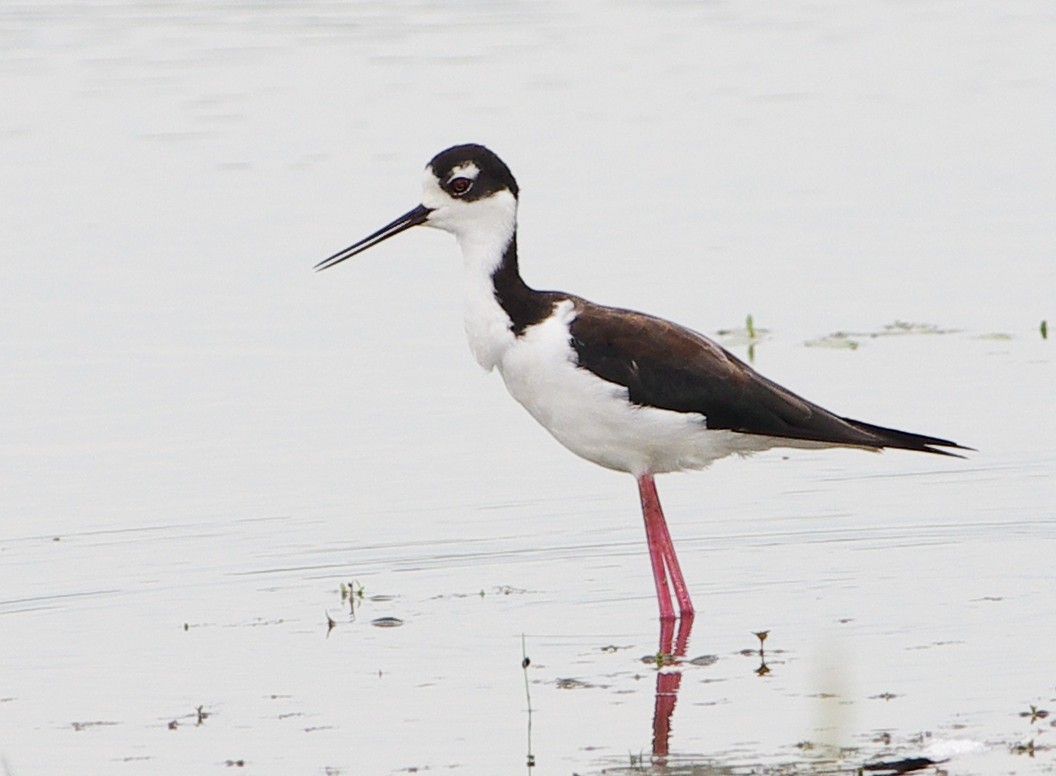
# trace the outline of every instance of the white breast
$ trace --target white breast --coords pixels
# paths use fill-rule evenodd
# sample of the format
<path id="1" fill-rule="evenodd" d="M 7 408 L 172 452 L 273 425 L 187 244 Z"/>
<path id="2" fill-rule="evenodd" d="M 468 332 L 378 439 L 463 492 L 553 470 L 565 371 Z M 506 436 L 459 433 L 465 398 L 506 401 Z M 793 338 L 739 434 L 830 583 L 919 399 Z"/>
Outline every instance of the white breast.
<path id="1" fill-rule="evenodd" d="M 565 300 L 557 305 L 553 316 L 527 330 L 504 350 L 497 364 L 510 394 L 563 445 L 578 455 L 601 466 L 638 475 L 701 468 L 732 453 L 743 454 L 772 447 L 778 440 L 721 430 L 709 431 L 704 415 L 669 411 L 631 404 L 625 387 L 600 379 L 590 371 L 576 366 L 576 355 L 570 344 L 569 326 L 575 315 L 573 302 Z"/>
<path id="2" fill-rule="evenodd" d="M 491 277 L 481 272 L 467 272 L 464 277 L 463 322 L 468 344 L 476 360 L 482 368 L 489 371 L 499 364 L 504 354 L 515 344 L 516 338 L 511 329 L 511 320 L 495 299 Z"/>

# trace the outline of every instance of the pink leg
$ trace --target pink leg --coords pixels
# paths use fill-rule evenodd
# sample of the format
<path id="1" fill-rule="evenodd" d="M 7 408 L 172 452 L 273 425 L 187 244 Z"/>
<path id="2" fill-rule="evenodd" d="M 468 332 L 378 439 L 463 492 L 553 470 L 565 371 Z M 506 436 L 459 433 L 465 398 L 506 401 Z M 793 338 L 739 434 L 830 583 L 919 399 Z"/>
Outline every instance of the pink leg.
<path id="1" fill-rule="evenodd" d="M 685 581 L 679 565 L 658 497 L 653 476 L 648 473 L 638 478 L 638 483 L 650 555 L 656 587 L 661 619 L 671 619 L 675 617 L 668 580 L 669 575 L 679 606 L 681 616 L 691 616 L 694 611 Z"/>
<path id="2" fill-rule="evenodd" d="M 659 502 L 651 475 L 643 475 L 638 481 L 649 552 L 654 578 L 661 620 L 673 620 L 675 616 L 666 574 L 662 533 L 658 530 L 655 515 L 659 513 Z"/>

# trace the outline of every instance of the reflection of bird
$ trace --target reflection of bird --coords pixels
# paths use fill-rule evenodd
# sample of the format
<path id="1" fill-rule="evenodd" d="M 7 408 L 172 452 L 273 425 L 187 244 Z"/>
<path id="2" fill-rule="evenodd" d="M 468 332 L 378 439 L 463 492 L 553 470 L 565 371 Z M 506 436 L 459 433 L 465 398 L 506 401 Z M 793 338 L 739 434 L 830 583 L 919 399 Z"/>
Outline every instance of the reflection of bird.
<path id="1" fill-rule="evenodd" d="M 565 447 L 600 466 L 634 474 L 638 482 L 661 619 L 674 618 L 671 587 L 683 616 L 694 610 L 659 503 L 653 477 L 658 473 L 702 468 L 727 455 L 750 453 L 776 447 L 823 447 L 898 448 L 951 455 L 940 448 L 967 449 L 947 440 L 885 428 L 840 417 L 771 382 L 706 337 L 668 321 L 633 311 L 601 306 L 567 293 L 529 289 L 519 274 L 516 237 L 519 187 L 508 168 L 494 153 L 479 145 L 460 145 L 441 152 L 426 166 L 421 204 L 373 234 L 316 265 L 325 269 L 415 225 L 435 226 L 456 235 L 463 254 L 465 291 L 465 328 L 472 351 L 482 368 L 499 370 L 511 395 Z"/>

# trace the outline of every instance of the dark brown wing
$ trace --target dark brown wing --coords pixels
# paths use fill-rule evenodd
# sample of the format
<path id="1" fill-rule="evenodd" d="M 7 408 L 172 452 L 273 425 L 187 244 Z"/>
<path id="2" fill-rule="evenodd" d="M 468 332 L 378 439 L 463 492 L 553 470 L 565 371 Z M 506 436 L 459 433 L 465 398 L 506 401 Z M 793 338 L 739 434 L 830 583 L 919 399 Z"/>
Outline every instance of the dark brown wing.
<path id="1" fill-rule="evenodd" d="M 880 427 L 838 416 L 802 398 L 757 373 L 752 368 L 703 335 L 659 318 L 627 310 L 604 307 L 576 298 L 577 314 L 571 325 L 572 345 L 578 357 L 578 365 L 603 379 L 627 387 L 630 400 L 638 405 L 704 415 L 708 429 L 726 429 L 744 433 L 876 448 L 891 447 L 949 455 L 955 455 L 935 447 L 964 448 L 952 441 Z"/>

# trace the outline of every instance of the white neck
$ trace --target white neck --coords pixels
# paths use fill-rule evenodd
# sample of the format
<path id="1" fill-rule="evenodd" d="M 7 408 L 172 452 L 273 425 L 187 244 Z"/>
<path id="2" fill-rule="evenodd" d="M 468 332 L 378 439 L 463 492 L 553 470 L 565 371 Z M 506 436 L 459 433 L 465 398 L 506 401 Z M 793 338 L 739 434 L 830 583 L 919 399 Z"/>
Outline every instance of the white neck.
<path id="1" fill-rule="evenodd" d="M 470 349 L 480 366 L 489 371 L 499 363 L 506 350 L 514 341 L 510 319 L 496 299 L 492 276 L 501 264 L 505 253 L 515 235 L 516 225 L 516 199 L 507 192 L 502 192 L 483 202 L 474 203 L 475 218 L 461 222 L 456 233 L 463 256 L 463 279 L 464 325 Z"/>
<path id="2" fill-rule="evenodd" d="M 501 190 L 483 199 L 472 201 L 455 200 L 442 190 L 431 170 L 427 167 L 424 178 L 422 204 L 431 210 L 427 225 L 452 233 L 458 240 L 463 255 L 464 325 L 470 348 L 479 364 L 489 371 L 499 363 L 506 350 L 514 341 L 509 318 L 496 299 L 492 276 L 501 264 L 506 250 L 515 236 L 517 215 L 517 199 L 509 190 Z"/>

